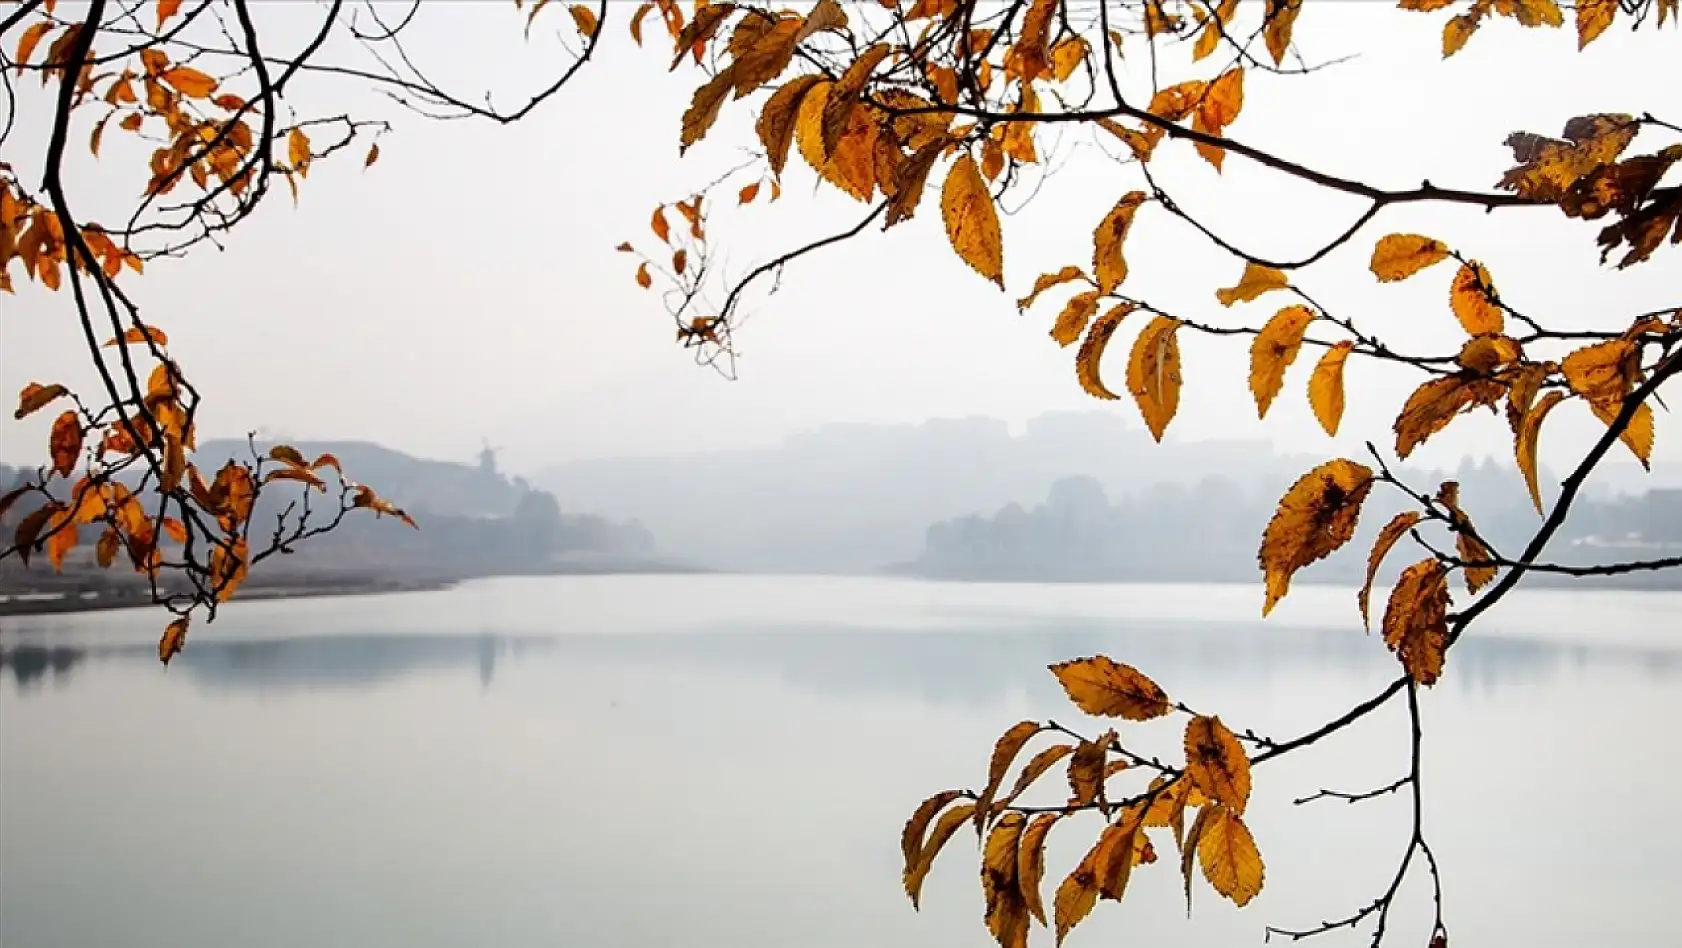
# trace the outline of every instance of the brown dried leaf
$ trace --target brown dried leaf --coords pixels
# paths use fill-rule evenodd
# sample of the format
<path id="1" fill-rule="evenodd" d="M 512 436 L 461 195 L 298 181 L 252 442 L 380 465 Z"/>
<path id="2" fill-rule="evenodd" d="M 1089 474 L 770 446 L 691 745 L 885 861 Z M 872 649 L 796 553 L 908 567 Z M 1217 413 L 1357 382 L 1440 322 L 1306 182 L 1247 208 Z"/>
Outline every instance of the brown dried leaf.
<path id="1" fill-rule="evenodd" d="M 1446 570 L 1442 563 L 1433 558 L 1415 563 L 1404 571 L 1392 591 L 1383 621 L 1385 642 L 1398 656 L 1405 670 L 1416 681 L 1429 687 L 1440 677 L 1447 645 L 1446 613 L 1450 602 Z"/>

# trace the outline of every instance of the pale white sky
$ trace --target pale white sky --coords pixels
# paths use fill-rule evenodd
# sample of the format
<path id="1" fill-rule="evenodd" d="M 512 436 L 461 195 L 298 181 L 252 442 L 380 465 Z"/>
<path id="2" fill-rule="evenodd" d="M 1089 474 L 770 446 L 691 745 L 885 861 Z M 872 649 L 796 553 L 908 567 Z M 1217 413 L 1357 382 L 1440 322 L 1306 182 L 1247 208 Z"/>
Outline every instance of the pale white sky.
<path id="1" fill-rule="evenodd" d="M 1090 260 L 1091 230 L 1117 196 L 1143 184 L 1135 168 L 1110 162 L 1083 131 L 1061 142 L 1065 164 L 1025 209 L 1005 219 L 1006 295 L 958 262 L 942 236 L 934 188 L 914 220 L 790 267 L 776 296 L 756 298 L 737 383 L 691 365 L 656 297 L 633 284 L 633 261 L 612 249 L 624 238 L 645 244 L 651 205 L 687 195 L 756 145 L 744 103 L 729 103 L 709 138 L 680 161 L 677 123 L 699 72 L 668 73 L 659 42 L 639 52 L 623 33 L 633 3 L 614 3 L 610 39 L 574 84 L 521 125 L 426 121 L 330 78 L 297 85 L 301 109 L 393 119 L 378 165 L 364 173 L 360 148 L 316 166 L 294 211 L 283 192 L 218 250 L 155 264 L 131 287 L 209 400 L 201 422 L 207 435 L 264 427 L 292 438 L 369 438 L 418 454 L 467 460 L 488 437 L 516 470 L 598 454 L 646 454 L 765 443 L 825 421 L 902 422 L 973 413 L 1020 420 L 1047 410 L 1105 408 L 1139 423 L 1133 402 L 1096 403 L 1076 386 L 1071 357 L 1046 335 L 1062 296 L 1020 316 L 1013 305 L 1039 272 Z M 1359 52 L 1359 58 L 1308 77 L 1250 74 L 1234 137 L 1333 172 L 1396 188 L 1420 182 L 1486 189 L 1511 162 L 1501 140 L 1514 128 L 1556 134 L 1567 117 L 1594 111 L 1647 111 L 1682 122 L 1682 30 L 1613 31 L 1579 55 L 1572 30 L 1531 31 L 1499 19 L 1444 64 L 1438 54 L 1442 15 L 1407 14 L 1377 3 L 1315 2 L 1300 16 L 1296 43 L 1312 62 Z M 1378 286 L 1365 267 L 1374 240 L 1391 231 L 1423 231 L 1484 260 L 1507 300 L 1548 324 L 1623 328 L 1629 312 L 1676 304 L 1682 249 L 1621 274 L 1597 265 L 1596 224 L 1568 220 L 1550 208 L 1501 212 L 1419 207 L 1386 210 L 1362 236 L 1297 279 L 1314 295 L 1394 345 L 1447 348 L 1464 338 L 1447 307 L 1447 263 L 1401 285 Z M 1352 361 L 1344 436 L 1333 443 L 1315 425 L 1302 393 L 1316 352 L 1305 349 L 1266 422 L 1258 424 L 1246 382 L 1247 340 L 1184 338 L 1186 388 L 1171 437 L 1270 437 L 1283 448 L 1335 455 L 1393 443 L 1388 430 L 1413 375 Z M 1362 209 L 1230 155 L 1220 178 L 1185 144 L 1165 143 L 1153 168 L 1171 194 L 1234 242 L 1283 256 L 1307 251 Z M 509 3 L 428 4 L 411 37 L 414 56 L 456 90 L 494 88 L 505 105 L 555 67 L 555 32 L 572 32 L 562 8 L 546 11 L 529 47 Z M 1236 281 L 1241 265 L 1148 205 L 1129 244 L 1130 292 L 1200 320 L 1259 322 L 1285 301 L 1277 296 L 1226 312 L 1212 290 Z M 794 157 L 782 202 L 741 212 L 721 206 L 711 227 L 732 273 L 858 219 L 866 208 L 830 194 L 813 198 L 811 172 Z M 17 296 L 0 299 L 0 388 L 12 393 L 30 380 L 92 386 L 68 302 L 21 281 Z M 73 178 L 90 216 L 133 199 L 144 154 L 109 133 L 103 163 L 78 159 Z M 1414 457 L 1448 462 L 1464 451 L 1510 458 L 1510 436 L 1501 418 L 1462 419 Z M 1599 425 L 1577 406 L 1555 413 L 1541 442 L 1544 459 L 1561 464 Z M 4 158 L 28 169 L 38 149 L 42 100 L 32 81 L 22 87 L 22 129 Z M 0 422 L 0 455 L 16 460 L 45 438 L 46 418 Z M 303 1 L 262 6 L 277 36 L 290 40 L 321 8 Z M 1682 421 L 1660 412 L 1656 462 L 1682 464 Z M 1105 372 L 1119 391 L 1131 329 L 1122 328 Z M 1133 93 L 1149 86 L 1142 43 L 1127 64 Z M 1166 78 L 1212 77 L 1212 58 L 1195 72 L 1164 62 Z"/>

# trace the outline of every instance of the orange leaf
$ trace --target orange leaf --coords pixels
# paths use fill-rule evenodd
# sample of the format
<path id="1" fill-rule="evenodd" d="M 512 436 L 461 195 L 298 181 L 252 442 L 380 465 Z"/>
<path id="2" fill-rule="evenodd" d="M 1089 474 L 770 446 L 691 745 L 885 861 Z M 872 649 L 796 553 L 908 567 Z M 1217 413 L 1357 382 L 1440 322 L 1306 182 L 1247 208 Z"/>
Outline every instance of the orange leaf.
<path id="1" fill-rule="evenodd" d="M 123 345 L 149 342 L 161 346 L 168 346 L 168 337 L 163 331 L 154 327 L 144 326 L 137 326 L 126 331 L 120 341 Z M 105 348 L 119 345 L 119 340 L 114 337 L 104 343 Z"/>
<path id="2" fill-rule="evenodd" d="M 1303 4 L 1303 0 L 1267 0 L 1266 5 L 1264 33 L 1265 44 L 1275 64 L 1280 65 L 1290 45 L 1295 21 Z"/>
<path id="3" fill-rule="evenodd" d="M 183 0 L 157 0 L 157 27 L 161 29 L 166 21 L 176 15 Z"/>
<path id="4" fill-rule="evenodd" d="M 1383 621 L 1385 643 L 1397 654 L 1405 670 L 1415 681 L 1428 686 L 1437 682 L 1442 670 L 1447 643 L 1447 610 L 1451 602 L 1445 566 L 1432 557 L 1405 569 L 1392 591 Z"/>
<path id="5" fill-rule="evenodd" d="M 49 441 L 53 470 L 61 476 L 68 477 L 73 471 L 83 445 L 83 431 L 79 417 L 75 411 L 67 410 L 57 417 L 51 429 Z"/>
<path id="6" fill-rule="evenodd" d="M 991 755 L 987 783 L 977 800 L 974 821 L 978 831 L 982 826 L 994 798 L 1014 760 L 1025 744 L 1042 730 L 1038 723 L 1030 720 L 1021 722 L 1011 727 L 998 739 Z"/>
<path id="7" fill-rule="evenodd" d="M 307 177 L 307 170 L 312 157 L 311 143 L 307 135 L 301 127 L 294 127 L 288 134 L 288 162 L 300 177 Z"/>
<path id="8" fill-rule="evenodd" d="M 1230 307 L 1236 303 L 1252 301 L 1268 291 L 1288 288 L 1289 284 L 1288 277 L 1281 271 L 1274 268 L 1253 263 L 1247 263 L 1238 284 L 1230 288 L 1216 290 L 1216 298 L 1223 306 Z"/>
<path id="9" fill-rule="evenodd" d="M 1448 257 L 1450 251 L 1442 242 L 1415 234 L 1392 234 L 1383 238 L 1376 244 L 1371 260 L 1370 269 L 1381 282 L 1392 282 L 1405 279 L 1426 268 Z"/>
<path id="10" fill-rule="evenodd" d="M 364 168 L 369 167 L 379 160 L 380 154 L 379 144 L 375 142 L 370 144 L 370 146 L 364 161 Z"/>
<path id="11" fill-rule="evenodd" d="M 175 66 L 161 73 L 159 78 L 188 97 L 204 99 L 213 96 L 218 85 L 218 81 L 204 72 L 185 66 Z"/>
<path id="12" fill-rule="evenodd" d="M 1083 390 L 1097 398 L 1108 400 L 1117 400 L 1120 396 L 1108 389 L 1101 379 L 1100 370 L 1101 360 L 1109 341 L 1124 318 L 1136 308 L 1133 303 L 1118 303 L 1093 323 L 1076 355 L 1075 366 L 1077 379 Z"/>
<path id="13" fill-rule="evenodd" d="M 1003 289 L 1002 237 L 999 222 L 992 198 L 972 156 L 967 153 L 961 155 L 949 173 L 942 190 L 942 215 L 949 242 L 958 255 L 978 273 Z"/>
<path id="14" fill-rule="evenodd" d="M 1353 537 L 1362 505 L 1373 484 L 1373 470 L 1349 459 L 1336 459 L 1320 465 L 1298 479 L 1284 495 L 1263 536 L 1259 559 L 1265 578 L 1266 594 L 1262 613 L 1264 617 L 1287 593 L 1294 573 L 1336 551 Z"/>
<path id="15" fill-rule="evenodd" d="M 759 191 L 759 182 L 756 181 L 742 188 L 739 193 L 738 198 L 739 205 L 745 205 L 750 203 L 756 199 Z"/>
<path id="16" fill-rule="evenodd" d="M 636 281 L 639 286 L 645 289 L 649 288 L 652 283 L 652 279 L 648 269 L 648 262 L 643 262 L 639 266 L 636 272 Z"/>
<path id="17" fill-rule="evenodd" d="M 14 418 L 20 420 L 59 398 L 69 394 L 69 390 L 61 384 L 42 385 L 33 382 L 28 384 L 20 391 L 19 406 L 14 413 Z"/>
<path id="18" fill-rule="evenodd" d="M 663 207 L 658 207 L 654 210 L 651 220 L 651 229 L 658 238 L 669 244 L 669 225 L 665 217 Z"/>
<path id="19" fill-rule="evenodd" d="M 1370 629 L 1369 611 L 1371 590 L 1382 562 L 1398 540 L 1421 521 L 1421 515 L 1414 511 L 1407 511 L 1397 515 L 1382 528 L 1375 540 L 1369 553 L 1365 580 L 1358 594 L 1358 603 L 1365 627 Z"/>
<path id="20" fill-rule="evenodd" d="M 188 617 L 181 617 L 168 624 L 159 642 L 158 652 L 160 660 L 166 666 L 172 658 L 181 651 L 184 646 L 188 625 Z"/>
<path id="21" fill-rule="evenodd" d="M 1450 294 L 1451 308 L 1467 333 L 1474 336 L 1502 333 L 1504 326 L 1503 310 L 1496 304 L 1495 289 L 1487 269 L 1478 261 L 1470 261 L 1461 266 L 1452 280 Z"/>
<path id="22" fill-rule="evenodd" d="M 1154 439 L 1160 442 L 1166 428 L 1177 412 L 1181 383 L 1180 358 L 1177 340 L 1178 321 L 1170 317 L 1158 315 L 1136 338 L 1130 357 L 1127 373 L 1127 384 Z"/>
<path id="23" fill-rule="evenodd" d="M 1305 331 L 1318 314 L 1306 305 L 1298 304 L 1282 308 L 1264 326 L 1251 343 L 1251 358 L 1250 387 L 1256 402 L 1259 418 L 1264 418 L 1272 402 L 1282 388 L 1285 374 L 1300 351 Z"/>
<path id="24" fill-rule="evenodd" d="M 1244 812 L 1251 790 L 1250 762 L 1237 738 L 1217 717 L 1197 716 L 1188 721 L 1184 738 L 1186 757 L 1186 773 L 1194 786 L 1210 799 L 1225 805 L 1237 814 Z"/>
<path id="25" fill-rule="evenodd" d="M 581 4 L 574 4 L 568 9 L 581 35 L 593 38 L 599 29 L 597 15 L 589 8 Z"/>
<path id="26" fill-rule="evenodd" d="M 1125 280 L 1129 269 L 1123 254 L 1125 239 L 1138 209 L 1147 197 L 1142 191 L 1132 191 L 1122 197 L 1106 215 L 1094 232 L 1094 246 L 1093 267 L 1100 292 L 1110 293 Z"/>
<path id="27" fill-rule="evenodd" d="M 1175 707 L 1166 694 L 1156 683 L 1133 667 L 1100 655 L 1092 657 L 1067 661 L 1049 666 L 1074 704 L 1087 714 L 1116 717 L 1137 721 L 1146 721 L 1168 714 Z"/>

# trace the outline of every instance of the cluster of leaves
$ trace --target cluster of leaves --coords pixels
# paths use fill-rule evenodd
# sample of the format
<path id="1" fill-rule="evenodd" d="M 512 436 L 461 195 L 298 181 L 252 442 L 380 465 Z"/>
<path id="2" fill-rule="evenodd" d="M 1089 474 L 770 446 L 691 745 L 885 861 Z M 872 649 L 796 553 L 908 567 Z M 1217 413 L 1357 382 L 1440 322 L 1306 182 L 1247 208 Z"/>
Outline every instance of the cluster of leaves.
<path id="1" fill-rule="evenodd" d="M 945 790 L 919 804 L 902 831 L 904 889 L 915 907 L 923 884 L 941 848 L 966 824 L 984 836 L 981 877 L 987 926 L 1003 947 L 1025 946 L 1032 921 L 1054 927 L 1058 944 L 1103 900 L 1122 901 L 1134 868 L 1159 861 L 1150 831 L 1174 840 L 1190 911 L 1195 868 L 1220 895 L 1243 907 L 1261 892 L 1265 877 L 1264 861 L 1244 816 L 1251 794 L 1251 764 L 1267 759 L 1264 751 L 1249 757 L 1240 740 L 1219 718 L 1199 715 L 1171 700 L 1157 684 L 1130 666 L 1097 655 L 1051 666 L 1073 703 L 1088 714 L 1138 723 L 1185 713 L 1184 764 L 1172 765 L 1128 750 L 1113 728 L 1089 739 L 1054 722 L 1023 721 L 1009 728 L 994 745 L 983 791 Z M 1055 890 L 1049 921 L 1042 896 L 1047 837 L 1059 822 L 1091 811 L 1107 822 L 1091 848 Z M 1071 795 L 1059 806 L 1025 806 L 1017 802 L 1049 772 L 1062 766 Z M 1022 751 L 1042 733 L 1067 738 L 1033 753 L 1003 797 L 1004 782 Z M 1116 780 L 1140 783 L 1135 792 L 1111 790 Z"/>
<path id="2" fill-rule="evenodd" d="M 140 2 L 22 0 L 0 6 L 0 72 L 9 101 L 38 81 L 46 125 L 32 130 L 46 146 L 36 168 L 42 184 L 31 188 L 19 166 L 0 161 L 0 292 L 15 293 L 14 274 L 48 292 L 63 290 L 74 306 L 100 387 L 80 394 L 63 384 L 31 382 L 20 393 L 15 419 L 67 404 L 50 426 L 47 467 L 0 499 L 0 517 L 26 497 L 37 501 L 0 546 L 0 559 L 43 553 L 56 571 L 85 537 L 102 569 L 123 558 L 147 579 L 153 599 L 172 613 L 158 649 L 165 663 L 180 649 L 195 611 L 214 619 L 217 606 L 238 591 L 252 566 L 336 525 L 354 509 L 414 521 L 371 488 L 347 478 L 331 455 L 308 460 L 284 445 L 202 471 L 195 459 L 199 393 L 168 349 L 167 335 L 143 315 L 126 278 L 142 275 L 151 261 L 178 256 L 231 230 L 255 210 L 276 178 L 286 181 L 294 195 L 316 164 L 360 141 L 366 145 L 362 168 L 375 164 L 386 123 L 296 115 L 286 95 L 295 78 L 311 74 L 357 77 L 432 112 L 450 109 L 505 121 L 532 108 L 561 84 L 539 94 L 521 113 L 503 114 L 445 92 L 413 69 L 405 55 L 375 59 L 404 66 L 371 72 L 316 59 L 331 35 L 341 30 L 366 48 L 396 44 L 408 19 L 378 34 L 355 26 L 341 1 L 328 5 L 308 46 L 285 60 L 266 55 L 249 0 L 144 0 Z M 90 156 L 123 170 L 144 168 L 127 221 L 113 227 L 76 215 L 63 172 L 71 140 L 84 132 Z M 293 492 L 274 524 L 252 522 L 259 495 L 289 485 Z M 561 81 L 579 66 L 600 33 L 596 14 L 576 7 L 572 19 L 589 46 Z M 14 100 L 0 138 L 5 143 L 16 133 Z M 312 494 L 337 494 L 335 499 L 312 504 Z M 108 139 L 113 129 L 127 135 L 121 145 Z"/>
<path id="3" fill-rule="evenodd" d="M 1443 314 L 1465 339 L 1447 352 L 1404 352 L 1383 343 L 1369 326 L 1326 309 L 1304 287 L 1300 273 L 1357 236 L 1389 205 L 1435 203 L 1496 209 L 1552 206 L 1573 220 L 1600 221 L 1599 256 L 1622 269 L 1649 261 L 1666 241 L 1682 243 L 1682 185 L 1667 183 L 1682 153 L 1682 128 L 1649 114 L 1598 113 L 1569 119 L 1559 139 L 1518 131 L 1506 138 L 1514 158 L 1492 190 L 1379 188 L 1276 156 L 1230 135 L 1243 116 L 1247 77 L 1313 72 L 1292 45 L 1302 0 L 1107 0 L 1094 4 L 1047 0 L 884 0 L 877 6 L 820 0 L 803 13 L 752 3 L 700 3 L 687 20 L 672 0 L 641 6 L 631 24 L 659 9 L 672 39 L 670 68 L 696 63 L 705 74 L 680 122 L 680 153 L 703 141 L 728 103 L 753 102 L 760 158 L 737 171 L 755 176 L 736 201 L 748 205 L 768 180 L 776 197 L 795 151 L 821 184 L 871 208 L 855 226 L 778 256 L 729 283 L 720 301 L 706 292 L 712 250 L 698 218 L 720 180 L 684 200 L 690 230 L 675 235 L 657 209 L 651 226 L 663 249 L 640 257 L 636 283 L 671 282 L 665 301 L 683 344 L 728 357 L 750 285 L 831 244 L 912 219 L 937 189 L 942 230 L 953 252 L 982 278 L 1005 289 L 1003 201 L 1052 172 L 1057 138 L 1083 126 L 1138 172 L 1092 228 L 1091 257 L 1040 275 L 1015 304 L 1024 314 L 1054 293 L 1062 298 L 1049 333 L 1059 346 L 1073 347 L 1076 382 L 1096 399 L 1122 398 L 1105 380 L 1102 360 L 1125 326 L 1133 326 L 1123 388 L 1158 441 L 1179 411 L 1183 380 L 1180 340 L 1187 333 L 1249 337 L 1249 389 L 1264 420 L 1304 346 L 1320 351 L 1305 391 L 1320 426 L 1335 437 L 1344 417 L 1346 367 L 1361 359 L 1409 365 L 1426 376 L 1396 413 L 1392 454 L 1401 461 L 1461 417 L 1484 408 L 1507 419 L 1517 468 L 1543 520 L 1525 551 L 1502 553 L 1479 534 L 1452 481 L 1425 493 L 1401 481 L 1370 442 L 1371 459 L 1333 458 L 1306 473 L 1284 494 L 1259 546 L 1264 616 L 1287 594 L 1294 574 L 1348 544 L 1374 486 L 1403 492 L 1411 506 L 1379 530 L 1356 606 L 1369 624 L 1372 590 L 1395 546 L 1408 537 L 1424 551 L 1393 583 L 1379 626 L 1402 671 L 1385 691 L 1308 738 L 1279 745 L 1254 737 L 1254 757 L 1217 721 L 1173 704 L 1143 674 L 1101 656 L 1053 668 L 1083 711 L 1138 720 L 1188 713 L 1187 763 L 1175 767 L 1130 753 L 1113 730 L 1089 741 L 1052 724 L 1020 723 L 998 742 L 983 792 L 942 791 L 920 805 L 904 832 L 905 882 L 914 903 L 936 852 L 967 822 L 985 834 L 981 868 L 988 929 L 1007 948 L 1025 943 L 1030 919 L 1046 921 L 1040 890 L 1045 834 L 1070 814 L 1095 809 L 1108 820 L 1086 857 L 1058 890 L 1051 913 L 1059 941 L 1101 898 L 1120 899 L 1132 867 L 1155 860 L 1146 829 L 1172 829 L 1189 884 L 1194 861 L 1217 890 L 1242 906 L 1261 888 L 1261 861 L 1243 818 L 1250 764 L 1299 748 L 1406 693 L 1414 722 L 1414 764 L 1405 783 L 1418 792 L 1418 690 L 1439 681 L 1453 642 L 1528 571 L 1609 573 L 1682 565 L 1682 558 L 1577 569 L 1539 561 L 1590 470 L 1620 442 L 1646 466 L 1654 447 L 1656 390 L 1682 370 L 1682 308 L 1626 314 L 1615 327 L 1554 326 L 1515 307 L 1480 260 L 1423 234 L 1393 233 L 1374 240 L 1369 271 L 1379 284 L 1427 279 L 1426 271 L 1452 261 Z M 1277 260 L 1238 247 L 1192 215 L 1159 184 L 1155 167 L 1174 158 L 1176 140 L 1219 174 L 1234 154 L 1275 172 L 1365 200 L 1367 208 L 1354 224 L 1299 260 Z M 1255 325 L 1167 310 L 1131 291 L 1126 247 L 1142 216 L 1184 221 L 1243 265 L 1235 285 L 1213 289 L 1219 314 L 1283 293 L 1289 301 Z M 1424 14 L 1455 7 L 1443 31 L 1443 56 L 1454 56 L 1491 17 L 1535 28 L 1564 27 L 1568 10 L 1551 0 L 1400 0 L 1399 8 Z M 1579 402 L 1606 426 L 1548 508 L 1538 483 L 1537 445 L 1544 422 L 1564 402 Z M 1678 18 L 1674 0 L 1624 4 L 1598 0 L 1573 6 L 1579 48 L 1596 41 L 1620 15 L 1639 27 L 1655 9 L 1659 26 Z M 1295 937 L 1376 920 L 1381 940 L 1391 901 L 1416 854 L 1436 867 L 1417 819 L 1394 886 L 1364 910 Z M 1019 807 L 1021 793 L 1066 757 L 1072 798 L 1059 808 Z M 1004 799 L 996 798 L 1014 758 L 1031 737 L 1054 730 L 1076 738 L 1035 755 Z M 1149 57 L 1150 89 L 1127 89 L 1115 65 L 1127 56 Z M 1111 805 L 1108 780 L 1148 771 L 1152 783 Z M 1473 603 L 1454 613 L 1449 582 L 1458 573 Z M 1158 74 L 1175 60 L 1203 73 L 1171 83 Z M 1671 139 L 1626 158 L 1639 135 Z M 1182 832 L 1187 807 L 1198 811 L 1190 833 Z M 1439 896 L 1436 936 L 1446 944 Z"/>

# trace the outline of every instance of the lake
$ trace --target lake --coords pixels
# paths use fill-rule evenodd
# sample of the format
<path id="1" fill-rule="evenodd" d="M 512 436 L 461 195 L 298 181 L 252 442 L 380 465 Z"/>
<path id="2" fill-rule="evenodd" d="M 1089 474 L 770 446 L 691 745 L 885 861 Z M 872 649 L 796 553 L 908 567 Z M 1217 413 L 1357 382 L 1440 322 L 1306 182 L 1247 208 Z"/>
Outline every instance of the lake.
<path id="1" fill-rule="evenodd" d="M 0 946 L 7 948 L 524 948 L 916 948 L 986 946 L 974 836 L 958 835 L 936 863 L 917 913 L 900 890 L 899 830 L 915 804 L 935 790 L 984 784 L 987 755 L 1000 731 L 1026 717 L 1102 731 L 1068 704 L 1046 664 L 1100 652 L 1141 668 L 1178 700 L 1278 739 L 1293 737 L 1379 690 L 1398 670 L 1379 638 L 1361 633 L 1352 590 L 1302 585 L 1263 623 L 1259 586 L 975 585 L 821 577 L 629 576 L 496 579 L 439 592 L 234 604 L 166 669 L 154 655 L 162 613 L 133 610 L 0 621 Z M 1451 653 L 1443 681 L 1424 695 L 1426 827 L 1440 862 L 1453 945 L 1657 948 L 1681 944 L 1682 822 L 1675 817 L 1682 758 L 1682 593 L 1536 591 L 1512 596 Z M 1259 946 L 1265 925 L 1302 927 L 1347 914 L 1384 890 L 1409 833 L 1407 798 L 1290 804 L 1322 787 L 1351 791 L 1380 787 L 1406 772 L 1407 713 L 1399 700 L 1340 735 L 1257 770 L 1248 819 L 1268 865 L 1265 891 L 1240 911 L 1198 879 L 1189 922 L 1170 840 L 1157 864 L 1138 868 L 1124 903 L 1101 903 L 1067 945 Z M 1431 912 L 1423 874 L 1400 895 L 1388 944 L 1424 948 Z M 1045 900 L 1098 832 L 1092 814 L 1052 830 Z M 1148 750 L 1173 754 L 1184 719 L 1119 726 Z M 1364 929 L 1307 943 L 1366 946 Z"/>

